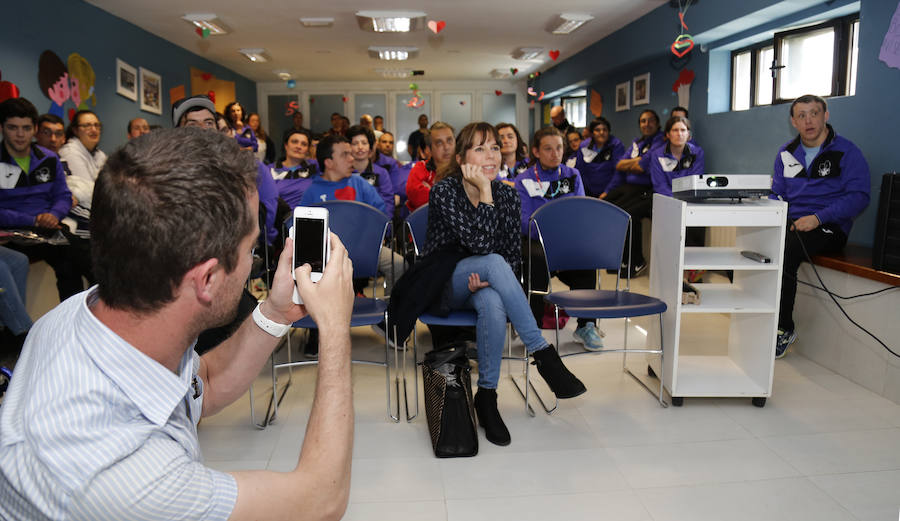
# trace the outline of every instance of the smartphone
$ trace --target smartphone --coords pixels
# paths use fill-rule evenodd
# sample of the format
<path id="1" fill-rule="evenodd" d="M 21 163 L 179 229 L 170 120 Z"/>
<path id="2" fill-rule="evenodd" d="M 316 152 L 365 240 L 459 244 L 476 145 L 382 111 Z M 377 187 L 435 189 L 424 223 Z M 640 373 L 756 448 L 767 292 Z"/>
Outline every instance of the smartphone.
<path id="1" fill-rule="evenodd" d="M 307 264 L 311 266 L 312 270 L 310 275 L 312 282 L 318 282 L 321 278 L 329 256 L 329 214 L 327 209 L 322 207 L 301 207 L 294 207 L 293 218 L 293 225 L 288 233 L 294 242 L 293 265 L 292 276 L 297 267 Z M 293 299 L 294 303 L 303 304 L 295 284 Z"/>

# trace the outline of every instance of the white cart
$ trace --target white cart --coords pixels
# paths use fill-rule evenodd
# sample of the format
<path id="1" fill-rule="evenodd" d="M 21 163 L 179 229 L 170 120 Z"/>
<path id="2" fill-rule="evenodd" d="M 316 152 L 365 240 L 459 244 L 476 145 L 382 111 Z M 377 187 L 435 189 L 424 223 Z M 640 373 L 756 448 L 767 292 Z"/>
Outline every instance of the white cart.
<path id="1" fill-rule="evenodd" d="M 738 202 L 723 201 L 690 203 L 655 193 L 652 226 L 652 247 L 650 269 L 650 294 L 666 302 L 668 309 L 663 317 L 664 367 L 659 368 L 659 358 L 650 360 L 648 371 L 663 375 L 665 386 L 675 406 L 682 406 L 684 397 L 750 397 L 754 405 L 762 407 L 771 394 L 778 315 L 787 206 L 784 202 L 765 199 L 749 199 Z M 682 305 L 682 283 L 684 270 L 699 270 L 733 272 L 732 282 L 694 284 L 701 293 L 701 304 Z M 685 247 L 686 227 L 734 227 L 734 247 Z M 760 263 L 740 255 L 742 250 L 756 251 L 770 258 L 771 263 Z"/>

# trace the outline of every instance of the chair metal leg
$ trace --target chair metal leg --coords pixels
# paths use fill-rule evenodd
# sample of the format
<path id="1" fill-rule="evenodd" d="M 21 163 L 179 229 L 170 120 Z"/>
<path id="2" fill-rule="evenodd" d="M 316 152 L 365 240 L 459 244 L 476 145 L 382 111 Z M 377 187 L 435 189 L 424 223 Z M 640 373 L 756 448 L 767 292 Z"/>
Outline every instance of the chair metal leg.
<path id="1" fill-rule="evenodd" d="M 624 367 L 624 371 L 643 387 L 652 395 L 656 396 L 661 406 L 665 408 L 669 406 L 662 398 L 662 376 L 658 374 L 659 384 L 658 392 L 656 392 L 649 387 L 643 380 L 636 375 L 627 367 Z M 627 325 L 626 328 L 626 342 L 625 349 L 623 353 L 623 360 L 627 353 Z M 662 335 L 660 335 L 660 347 L 659 352 L 662 362 Z M 659 314 L 660 325 L 662 325 L 662 315 Z M 640 351 L 649 352 L 646 350 L 638 350 Z M 654 353 L 657 351 L 649 351 Z"/>
<path id="2" fill-rule="evenodd" d="M 388 332 L 389 325 L 387 321 L 387 312 L 384 313 L 385 325 L 384 339 L 385 355 L 385 373 L 386 395 L 386 407 L 388 416 L 397 424 L 400 420 L 400 405 L 399 382 L 399 375 L 395 372 L 395 380 L 396 398 L 397 412 L 395 416 L 391 403 L 391 385 L 390 368 L 391 364 L 390 355 L 390 347 L 388 341 Z M 394 357 L 395 369 L 399 371 L 399 365 L 397 362 L 397 354 L 395 349 Z"/>
<path id="3" fill-rule="evenodd" d="M 409 413 L 409 406 L 407 398 L 408 396 L 406 386 L 407 362 L 407 343 L 404 339 L 403 348 L 403 360 L 404 382 L 404 393 L 406 416 L 407 422 L 410 422 L 418 416 L 419 412 L 418 381 L 418 376 L 417 347 L 415 339 L 413 345 L 412 357 L 413 359 L 412 365 L 414 374 L 414 390 L 415 412 L 411 417 Z M 395 329 L 395 338 L 397 338 L 396 327 Z"/>

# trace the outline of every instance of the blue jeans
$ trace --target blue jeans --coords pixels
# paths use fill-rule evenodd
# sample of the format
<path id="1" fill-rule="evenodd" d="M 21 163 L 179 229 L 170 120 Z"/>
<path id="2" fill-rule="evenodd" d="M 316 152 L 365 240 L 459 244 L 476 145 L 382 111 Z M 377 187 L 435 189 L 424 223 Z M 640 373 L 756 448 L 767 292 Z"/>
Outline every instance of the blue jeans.
<path id="1" fill-rule="evenodd" d="M 506 260 L 499 254 L 469 256 L 457 264 L 451 279 L 452 295 L 450 305 L 457 309 L 474 309 L 477 313 L 476 336 L 478 352 L 479 374 L 478 387 L 497 389 L 505 341 L 507 317 L 513 325 L 530 353 L 549 346 L 537 326 L 522 288 Z M 477 272 L 482 282 L 489 282 L 489 286 L 471 294 L 468 288 L 468 276 Z"/>
<path id="2" fill-rule="evenodd" d="M 7 248 L 0 247 L 0 320 L 13 334 L 18 335 L 30 329 L 32 322 L 26 310 L 25 303 L 29 262 L 27 255 Z"/>

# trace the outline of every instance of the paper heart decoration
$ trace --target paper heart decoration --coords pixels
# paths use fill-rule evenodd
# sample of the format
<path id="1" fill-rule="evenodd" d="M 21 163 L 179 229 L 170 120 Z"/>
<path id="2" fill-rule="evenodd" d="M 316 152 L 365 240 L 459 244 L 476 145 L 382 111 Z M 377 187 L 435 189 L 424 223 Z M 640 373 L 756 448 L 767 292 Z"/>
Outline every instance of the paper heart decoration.
<path id="1" fill-rule="evenodd" d="M 345 104 L 348 100 L 348 97 L 342 97 L 342 100 Z"/>
<path id="2" fill-rule="evenodd" d="M 410 83 L 408 87 L 409 89 L 414 91 L 417 90 L 418 90 L 418 85 L 415 83 Z"/>
<path id="3" fill-rule="evenodd" d="M 460 100 L 459 103 L 462 107 L 463 106 L 465 105 L 465 101 Z"/>
<path id="4" fill-rule="evenodd" d="M 544 91 L 541 91 L 539 96 L 538 99 L 538 100 L 542 100 L 543 99 L 545 95 Z"/>
<path id="5" fill-rule="evenodd" d="M 195 31 L 197 35 L 202 37 L 200 38 L 207 38 L 210 34 L 210 30 L 207 28 L 203 28 L 197 27 Z"/>
<path id="6" fill-rule="evenodd" d="M 517 68 L 511 68 L 509 69 L 512 75 L 515 76 L 517 74 L 518 70 Z"/>
<path id="7" fill-rule="evenodd" d="M 504 93 L 500 90 L 495 90 L 494 92 L 496 96 L 500 96 Z"/>
<path id="8" fill-rule="evenodd" d="M 535 101 L 533 100 L 531 100 L 530 105 L 531 108 L 533 108 L 535 104 Z"/>
<path id="9" fill-rule="evenodd" d="M 548 54 L 552 60 L 556 61 L 560 54 L 560 51 L 558 50 L 550 50 Z"/>
<path id="10" fill-rule="evenodd" d="M 694 42 L 690 35 L 679 35 L 679 37 L 674 41 L 670 47 L 672 53 L 679 58 L 682 58 L 692 50 L 694 46 Z"/>
<path id="11" fill-rule="evenodd" d="M 208 81 L 212 78 L 212 74 L 210 73 L 202 73 L 201 76 L 204 81 Z"/>
<path id="12" fill-rule="evenodd" d="M 207 95 L 214 104 L 215 102 L 215 91 L 211 90 L 209 91 L 208 91 Z"/>
<path id="13" fill-rule="evenodd" d="M 427 23 L 428 28 L 435 34 L 437 34 L 443 30 L 446 26 L 446 22 L 442 20 L 440 21 L 434 21 L 432 20 Z"/>
<path id="14" fill-rule="evenodd" d="M 343 200 L 347 200 L 352 201 L 356 199 L 356 193 L 355 189 L 351 186 L 347 186 L 340 189 L 335 190 L 334 194 L 336 199 Z"/>
<path id="15" fill-rule="evenodd" d="M 76 111 L 74 108 L 70 108 L 68 112 L 69 121 L 71 122 L 72 121 Z"/>
<path id="16" fill-rule="evenodd" d="M 530 96 L 537 96 L 537 94 L 534 90 L 533 87 L 528 87 L 527 92 Z"/>

